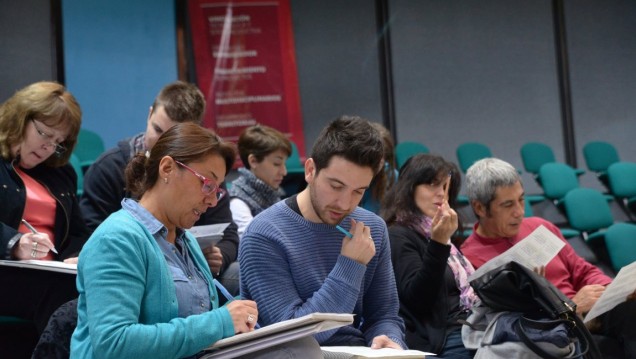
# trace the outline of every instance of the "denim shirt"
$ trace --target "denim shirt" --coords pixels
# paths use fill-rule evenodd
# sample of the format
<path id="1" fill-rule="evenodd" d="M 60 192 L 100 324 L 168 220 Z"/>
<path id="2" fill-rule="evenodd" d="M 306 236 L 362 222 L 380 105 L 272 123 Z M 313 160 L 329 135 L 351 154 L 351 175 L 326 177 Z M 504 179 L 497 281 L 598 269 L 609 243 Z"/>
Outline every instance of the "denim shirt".
<path id="1" fill-rule="evenodd" d="M 174 245 L 166 240 L 168 231 L 166 227 L 159 221 L 147 210 L 137 202 L 131 199 L 126 198 L 122 200 L 122 207 L 127 211 L 145 227 L 154 237 L 162 251 L 173 278 L 176 290 L 176 294 L 178 302 L 179 316 L 184 318 L 191 315 L 206 312 L 211 310 L 210 294 L 208 288 L 208 283 L 193 261 L 185 244 L 185 232 L 181 229 L 177 229 L 177 234 Z"/>

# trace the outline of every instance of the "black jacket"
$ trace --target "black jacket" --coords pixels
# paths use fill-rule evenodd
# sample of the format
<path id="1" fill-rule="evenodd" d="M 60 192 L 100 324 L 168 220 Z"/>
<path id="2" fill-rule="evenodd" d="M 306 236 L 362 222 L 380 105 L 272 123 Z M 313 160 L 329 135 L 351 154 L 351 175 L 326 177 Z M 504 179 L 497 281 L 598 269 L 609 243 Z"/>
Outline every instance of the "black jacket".
<path id="1" fill-rule="evenodd" d="M 83 193 L 80 203 L 83 215 L 88 226 L 92 232 L 111 214 L 121 209 L 121 202 L 123 198 L 130 197 L 130 193 L 126 191 L 124 173 L 125 168 L 132 156 L 131 139 L 127 138 L 119 142 L 117 146 L 105 152 L 93 163 L 85 174 Z M 223 223 L 231 223 L 224 232 L 223 238 L 216 244 L 223 256 L 223 264 L 221 270 L 221 274 L 226 270 L 229 264 L 237 260 L 239 238 L 236 225 L 232 220 L 232 215 L 229 205 L 229 196 L 224 196 L 215 207 L 209 208 L 194 225 L 201 225 Z"/>
<path id="2" fill-rule="evenodd" d="M 32 169 L 23 171 L 46 187 L 57 203 L 54 226 L 55 246 L 59 253 L 58 255 L 51 253 L 55 260 L 61 260 L 78 255 L 80 251 L 90 234 L 81 215 L 76 193 L 77 187 L 77 176 L 73 168 L 68 164 L 58 168 L 52 168 L 42 164 Z M 19 233 L 17 229 L 23 216 L 26 200 L 26 193 L 24 183 L 15 170 L 11 161 L 2 160 L 0 172 L 0 257 L 6 260 L 7 247 L 9 240 Z"/>
<path id="3" fill-rule="evenodd" d="M 389 228 L 392 260 L 400 302 L 400 315 L 404 319 L 406 331 L 406 341 L 409 348 L 429 352 L 440 353 L 445 343 L 448 324 L 448 318 L 451 307 L 448 288 L 455 281 L 454 276 L 447 262 L 450 254 L 450 246 L 437 243 L 426 238 L 410 228 L 398 225 L 394 225 Z"/>

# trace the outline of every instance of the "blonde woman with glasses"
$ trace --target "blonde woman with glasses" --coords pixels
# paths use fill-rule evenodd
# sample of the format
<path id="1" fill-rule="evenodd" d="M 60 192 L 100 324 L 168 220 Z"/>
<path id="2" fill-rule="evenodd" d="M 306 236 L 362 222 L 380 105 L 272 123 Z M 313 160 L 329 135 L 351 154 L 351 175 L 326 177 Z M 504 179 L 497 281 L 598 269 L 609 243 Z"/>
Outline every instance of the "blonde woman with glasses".
<path id="1" fill-rule="evenodd" d="M 74 96 L 60 84 L 52 82 L 38 82 L 21 89 L 0 106 L 0 154 L 2 163 L 0 170 L 0 260 L 75 260 L 89 234 L 81 215 L 76 195 L 77 187 L 77 176 L 68 161 L 76 142 L 81 123 L 81 109 Z M 37 330 L 41 332 L 45 326 L 51 313 L 61 304 L 77 296 L 73 277 L 65 280 L 54 273 L 2 267 L 0 271 L 0 287 L 4 293 L 0 298 L 0 315 L 9 315 L 34 321 Z"/>

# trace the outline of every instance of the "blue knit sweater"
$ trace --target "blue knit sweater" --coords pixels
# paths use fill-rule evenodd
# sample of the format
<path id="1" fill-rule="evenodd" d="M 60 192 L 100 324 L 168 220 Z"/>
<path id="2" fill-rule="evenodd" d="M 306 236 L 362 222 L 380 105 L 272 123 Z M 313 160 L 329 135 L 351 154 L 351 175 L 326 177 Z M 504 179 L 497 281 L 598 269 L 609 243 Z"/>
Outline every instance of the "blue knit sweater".
<path id="1" fill-rule="evenodd" d="M 96 230 L 81 251 L 78 268 L 77 286 L 79 294 L 78 307 L 78 323 L 71 342 L 71 358 L 179 358 L 193 355 L 220 339 L 234 335 L 234 326 L 228 310 L 224 307 L 204 313 L 183 318 L 178 317 L 178 305 L 173 279 L 160 248 L 151 233 L 124 209 L 109 216 Z M 188 233 L 186 243 L 195 263 L 210 285 L 212 308 L 218 308 L 218 300 L 208 265 L 194 237 Z"/>
<path id="2" fill-rule="evenodd" d="M 404 348 L 404 324 L 398 314 L 399 304 L 392 265 L 386 225 L 377 215 L 358 207 L 350 216 L 357 221 L 362 221 L 371 228 L 371 235 L 375 243 L 376 254 L 366 267 L 340 254 L 343 236 L 334 226 L 309 222 L 282 201 L 257 215 L 247 229 L 240 243 L 239 250 L 241 292 L 242 298 L 255 300 L 258 304 L 260 325 L 266 325 L 316 312 L 355 313 L 353 325 L 317 334 L 316 338 L 321 345 L 343 345 L 370 346 L 375 336 L 386 335 Z M 346 217 L 341 224 L 344 228 L 350 228 L 350 218 Z"/>

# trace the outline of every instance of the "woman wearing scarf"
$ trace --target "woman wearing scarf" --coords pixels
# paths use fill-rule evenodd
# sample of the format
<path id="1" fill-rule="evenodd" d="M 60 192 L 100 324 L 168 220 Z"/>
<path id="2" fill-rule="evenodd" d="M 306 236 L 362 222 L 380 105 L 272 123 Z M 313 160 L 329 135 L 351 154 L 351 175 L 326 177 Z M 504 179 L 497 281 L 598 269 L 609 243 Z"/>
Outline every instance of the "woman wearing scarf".
<path id="1" fill-rule="evenodd" d="M 384 198 L 382 215 L 389 227 L 392 258 L 400 301 L 400 314 L 405 321 L 407 346 L 412 349 L 436 353 L 438 358 L 472 358 L 474 353 L 464 347 L 461 338 L 461 322 L 466 319 L 477 298 L 469 284 L 467 278 L 475 270 L 450 240 L 458 228 L 458 218 L 454 209 L 461 182 L 457 166 L 436 155 L 420 154 L 409 159 L 401 170 L 397 182 Z"/>
<path id="2" fill-rule="evenodd" d="M 255 215 L 279 201 L 286 194 L 280 187 L 282 181 L 287 172 L 285 163 L 291 152 L 291 143 L 282 133 L 270 127 L 262 125 L 255 125 L 245 129 L 239 137 L 238 144 L 239 154 L 245 168 L 239 168 L 240 177 L 233 182 L 229 192 L 231 197 L 230 206 L 234 222 L 237 224 L 240 237 Z"/>

